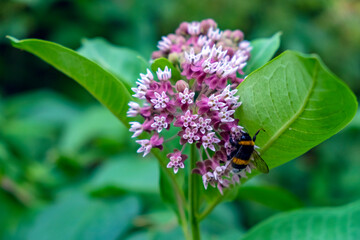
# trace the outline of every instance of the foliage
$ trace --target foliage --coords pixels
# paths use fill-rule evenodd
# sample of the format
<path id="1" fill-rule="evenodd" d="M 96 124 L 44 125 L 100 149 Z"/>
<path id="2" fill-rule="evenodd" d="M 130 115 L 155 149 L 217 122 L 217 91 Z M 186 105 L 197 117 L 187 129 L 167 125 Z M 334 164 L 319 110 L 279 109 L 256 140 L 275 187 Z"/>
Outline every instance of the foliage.
<path id="1" fill-rule="evenodd" d="M 251 42 L 252 49 L 251 53 L 251 57 L 247 65 L 245 70 L 245 74 L 248 74 L 267 63 L 274 55 L 280 46 L 280 37 L 281 33 L 277 33 L 272 36 L 272 37 L 269 38 L 257 39 Z"/>
<path id="2" fill-rule="evenodd" d="M 275 59 L 250 74 L 239 88 L 239 95 L 244 104 L 236 111 L 242 123 L 251 134 L 257 129 L 262 127 L 267 130 L 258 141 L 262 153 L 270 168 L 278 166 L 300 155 L 342 129 L 353 117 L 358 107 L 355 98 L 349 89 L 326 69 L 318 58 L 299 54 L 290 51 L 282 54 Z M 106 70 L 114 72 L 116 68 L 109 65 L 109 59 L 117 59 L 117 65 L 121 63 L 121 55 L 125 52 L 119 51 L 120 56 L 107 57 L 113 46 L 95 40 L 92 48 L 88 48 L 91 41 L 79 50 L 94 59 L 94 52 L 99 56 L 104 53 L 104 57 L 97 57 L 99 65 L 92 61 L 82 57 L 77 53 L 58 45 L 49 42 L 37 40 L 18 40 L 10 38 L 14 46 L 28 51 L 42 58 L 76 80 L 92 93 L 99 101 L 103 103 L 127 126 L 124 110 L 119 111 L 132 97 L 123 97 L 130 95 L 124 78 L 117 72 L 115 77 Z M 172 203 L 185 234 L 187 235 L 185 197 L 181 191 L 181 183 L 178 175 L 175 179 L 172 172 L 165 168 L 166 161 L 163 153 L 154 152 L 161 166 L 160 173 L 160 190 L 165 201 Z M 120 185 L 124 180 L 116 177 L 111 180 L 111 176 L 117 173 L 115 165 L 110 168 L 104 169 L 91 185 L 105 184 L 105 189 L 98 190 L 92 193 L 101 196 L 120 193 L 126 189 Z M 255 41 L 261 43 L 257 47 L 271 50 L 257 50 L 253 66 L 266 62 L 279 44 L 276 35 L 268 40 Z M 200 201 L 197 205 L 204 208 L 198 219 L 204 219 L 222 199 L 217 193 L 205 193 L 208 197 L 208 205 Z M 89 74 L 78 70 L 83 68 L 92 69 L 98 69 L 93 81 L 86 81 Z M 160 59 L 153 63 L 152 70 L 156 69 L 155 65 L 173 67 L 170 63 Z M 98 83 L 96 84 L 95 78 L 101 79 L 101 86 L 106 86 L 112 92 L 99 91 Z M 335 90 L 341 102 L 332 101 Z M 122 96 L 115 106 L 112 96 Z M 190 178 L 190 184 L 200 185 L 195 179 Z M 134 62 L 137 58 L 139 66 L 144 61 L 139 58 L 134 57 Z M 324 108 L 324 101 L 332 103 Z M 119 84 L 119 88 L 110 88 L 115 84 Z M 189 190 L 189 200 L 194 193 Z M 131 190 L 136 191 L 136 186 L 130 186 Z M 124 165 L 124 169 L 130 170 L 131 168 Z M 125 180 L 132 174 L 123 176 Z M 64 54 L 70 58 L 62 58 Z"/>
<path id="3" fill-rule="evenodd" d="M 105 200 L 90 199 L 76 192 L 68 192 L 65 197 L 61 198 L 51 206 L 37 216 L 33 225 L 28 234 L 28 239 L 85 239 L 99 239 L 103 238 L 110 239 L 117 239 L 122 236 L 131 225 L 131 221 L 139 212 L 139 203 L 137 198 L 128 197 L 117 201 L 115 199 L 104 201 Z M 76 221 L 70 221 L 76 217 Z"/>
<path id="4" fill-rule="evenodd" d="M 12 38 L 12 42 L 15 46 L 33 53 L 49 63 L 75 80 L 90 92 L 101 102 L 113 111 L 114 115 L 118 117 L 122 121 L 127 124 L 125 116 L 127 109 L 127 104 L 132 98 L 129 93 L 124 84 L 124 80 L 117 78 L 106 70 L 78 53 L 54 43 L 38 40 L 26 40 L 21 42 Z M 81 50 L 85 55 L 86 50 Z M 126 63 L 125 58 L 122 62 Z M 97 80 L 102 79 L 102 82 Z"/>
<path id="5" fill-rule="evenodd" d="M 316 235 L 316 239 L 358 239 L 360 236 L 360 230 L 358 227 L 358 223 L 360 216 L 360 208 L 359 201 L 346 206 L 335 208 L 326 208 L 312 209 L 290 212 L 278 215 L 269 219 L 256 227 L 244 236 L 243 240 L 252 239 L 287 239 L 291 238 L 300 239 L 302 238 L 307 239 L 313 239 Z M 329 225 L 333 225 L 334 226 L 329 228 Z"/>
<path id="6" fill-rule="evenodd" d="M 357 101 L 350 89 L 324 67 L 319 58 L 315 56 L 305 56 L 289 51 L 282 54 L 264 66 L 249 75 L 239 87 L 239 96 L 243 103 L 237 112 L 239 118 L 246 129 L 251 133 L 255 133 L 257 129 L 263 128 L 265 131 L 256 143 L 261 147 L 259 151 L 267 162 L 270 168 L 278 166 L 302 154 L 339 131 L 353 119 L 357 109 Z"/>
<path id="7" fill-rule="evenodd" d="M 123 154 L 118 152 L 136 152 L 136 146 L 127 140 L 130 136 L 111 113 L 99 105 L 82 106 L 55 93 L 47 91 L 40 91 L 3 100 L 1 134 L 0 163 L 1 175 L 0 206 L 0 238 L 5 239 L 60 238 L 66 235 L 69 239 L 87 237 L 89 227 L 100 234 L 91 236 L 99 240 L 105 236 L 110 239 L 114 236 L 126 239 L 140 235 L 142 239 L 157 239 L 171 235 L 181 239 L 181 230 L 176 228 L 177 222 L 176 217 L 170 209 L 166 207 L 160 198 L 158 185 L 159 173 L 155 159 L 143 159 L 139 156 Z M 220 218 L 235 228 L 237 222 L 230 222 L 237 217 L 232 205 L 220 205 L 218 209 L 202 223 L 205 236 L 226 236 L 229 228 L 218 222 Z M 37 131 L 14 132 L 11 134 L 4 130 L 15 121 L 17 126 L 21 125 L 29 129 L 37 125 Z M 46 146 L 41 139 L 51 139 Z M 242 231 L 234 231 L 235 236 L 240 236 Z"/>
<path id="8" fill-rule="evenodd" d="M 79 63 L 87 63 L 89 72 L 94 74 L 103 73 L 125 92 L 133 85 L 138 75 L 148 64 L 136 52 L 109 43 L 96 36 L 101 36 L 121 46 L 131 47 L 148 57 L 162 35 L 169 33 L 183 20 L 197 20 L 209 17 L 216 19 L 220 25 L 230 29 L 240 28 L 244 30 L 246 39 L 253 39 L 254 53 L 260 52 L 268 43 L 268 57 L 252 58 L 246 70 L 248 77 L 240 89 L 243 105 L 237 113 L 243 119 L 247 129 L 253 134 L 260 126 L 256 114 L 259 109 L 265 114 L 258 119 L 266 119 L 266 131 L 259 134 L 257 142 L 265 159 L 272 166 L 288 162 L 272 169 L 268 175 L 259 175 L 237 189 L 232 189 L 222 198 L 216 190 L 199 188 L 202 204 L 200 211 L 214 210 L 199 223 L 203 239 L 271 239 L 271 235 L 287 239 L 297 234 L 311 236 L 357 239 L 357 215 L 360 196 L 358 174 L 359 170 L 360 118 L 359 110 L 349 126 L 296 160 L 289 161 L 337 132 L 353 116 L 356 106 L 353 95 L 347 94 L 348 90 L 324 65 L 317 56 L 288 52 L 255 72 L 277 52 L 289 49 L 318 53 L 330 68 L 348 84 L 355 93 L 359 95 L 360 32 L 358 27 L 360 6 L 356 1 L 278 1 L 270 2 L 225 0 L 220 5 L 216 2 L 183 0 L 179 1 L 76 1 L 59 0 L 19 1 L 6 0 L 0 2 L 0 36 L 10 35 L 20 38 L 34 37 L 53 41 L 74 49 L 79 47 L 81 38 L 86 37 L 78 52 L 51 43 L 34 40 L 35 44 L 45 44 L 64 51 L 74 57 L 72 73 L 65 71 L 67 66 L 59 62 L 58 68 L 70 77 L 78 76 L 74 72 L 80 72 Z M 135 154 L 136 148 L 126 128 L 105 108 L 95 103 L 83 89 L 32 56 L 11 48 L 4 36 L 0 41 L 0 118 L 0 239 L 66 238 L 81 239 L 183 239 L 177 216 L 171 211 L 178 206 L 174 203 L 173 180 L 177 181 L 180 188 L 186 187 L 187 176 L 170 175 L 163 169 L 167 158 L 162 158 L 160 169 L 153 156 L 145 160 Z M 292 68 L 300 69 L 307 76 L 319 69 L 323 80 L 307 78 L 318 90 L 319 82 L 325 83 L 321 87 L 339 87 L 340 92 L 348 96 L 349 104 L 342 107 L 337 91 L 330 95 L 322 91 L 301 91 L 299 95 L 327 99 L 321 112 L 311 116 L 311 125 L 303 126 L 305 111 L 294 119 L 297 126 L 321 132 L 321 136 L 310 134 L 293 136 L 286 130 L 274 144 L 267 144 L 283 123 L 295 116 L 283 114 L 278 119 L 279 104 L 288 104 L 289 98 L 300 104 L 307 102 L 293 97 L 298 94 L 280 95 L 281 85 L 266 82 L 262 75 L 276 68 L 274 75 L 289 74 Z M 297 144 L 296 151 L 283 152 L 280 143 L 288 145 Z M 113 108 L 118 110 L 124 95 L 113 98 Z M 111 105 L 89 84 L 95 97 L 102 100 L 105 106 Z M 173 206 L 163 203 L 159 191 L 163 197 L 173 202 Z M 299 87 L 304 82 L 298 78 L 290 78 Z M 280 33 L 271 35 L 280 29 L 282 42 L 278 51 Z M 257 89 L 251 92 L 260 100 L 253 99 L 249 91 L 252 87 Z M 284 69 L 278 66 L 283 60 L 288 67 Z M 322 130 L 334 124 L 334 128 L 328 132 Z M 343 118 L 344 122 L 335 127 L 335 122 Z M 86 84 L 82 78 L 75 78 L 82 85 Z M 57 93 L 37 88 L 55 89 Z M 224 199 L 233 201 L 216 205 Z M 337 109 L 345 115 L 338 118 Z M 264 113 L 265 107 L 275 112 Z M 88 229 L 96 229 L 90 237 Z M 284 59 L 291 59 L 293 66 Z M 126 100 L 124 106 L 122 113 L 126 110 Z M 327 119 L 317 119 L 327 115 Z"/>

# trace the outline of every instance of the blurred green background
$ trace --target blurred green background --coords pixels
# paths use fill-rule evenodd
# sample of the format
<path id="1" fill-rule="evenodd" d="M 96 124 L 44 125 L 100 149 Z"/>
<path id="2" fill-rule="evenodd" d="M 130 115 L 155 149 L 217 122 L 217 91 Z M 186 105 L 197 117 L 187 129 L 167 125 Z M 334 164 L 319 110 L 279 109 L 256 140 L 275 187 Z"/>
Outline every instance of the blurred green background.
<path id="1" fill-rule="evenodd" d="M 79 48 L 83 38 L 102 37 L 114 44 L 135 49 L 148 60 L 162 35 L 174 32 L 180 22 L 213 18 L 221 29 L 242 29 L 246 39 L 251 40 L 260 37 L 268 37 L 278 31 L 283 33 L 279 53 L 289 48 L 307 53 L 318 53 L 329 68 L 349 85 L 356 95 L 360 96 L 360 2 L 355 0 L 328 0 L 254 1 L 226 0 L 222 1 L 162 0 L 88 0 L 1 0 L 0 6 L 0 239 L 47 239 L 48 235 L 55 239 L 158 239 L 171 237 L 182 240 L 181 230 L 177 227 L 176 218 L 168 207 L 161 202 L 157 184 L 159 172 L 155 159 L 143 159 L 135 154 L 137 146 L 133 141 L 129 141 L 130 134 L 105 108 L 101 106 L 83 89 L 71 80 L 34 56 L 11 47 L 4 35 L 10 35 L 19 38 L 38 38 L 53 41 L 74 49 Z M 302 157 L 271 171 L 270 175 L 257 177 L 241 188 L 235 200 L 221 205 L 201 225 L 205 239 L 221 239 L 239 237 L 255 224 L 277 213 L 307 206 L 333 206 L 345 204 L 360 199 L 360 117 L 359 112 L 352 123 L 345 129 Z"/>

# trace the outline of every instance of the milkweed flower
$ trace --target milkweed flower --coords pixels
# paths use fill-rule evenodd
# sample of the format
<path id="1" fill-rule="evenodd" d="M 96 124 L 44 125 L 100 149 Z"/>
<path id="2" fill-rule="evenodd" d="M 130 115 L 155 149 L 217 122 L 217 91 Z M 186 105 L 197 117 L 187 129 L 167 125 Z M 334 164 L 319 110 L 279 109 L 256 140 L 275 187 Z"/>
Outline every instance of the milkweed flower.
<path id="1" fill-rule="evenodd" d="M 131 126 L 130 131 L 134 133 L 132 137 L 138 137 L 144 132 L 149 132 L 152 138 L 135 141 L 141 146 L 137 151 L 145 156 L 154 148 L 163 148 L 163 143 L 170 140 L 179 142 L 182 146 L 181 150 L 175 149 L 167 154 L 169 160 L 167 167 L 172 168 L 175 174 L 184 167 L 187 156 L 184 152 L 185 146 L 194 144 L 199 151 L 200 158 L 192 172 L 202 176 L 204 187 L 212 186 L 218 188 L 220 192 L 231 184 L 237 183 L 241 177 L 246 177 L 245 171 L 251 172 L 250 164 L 246 170 L 239 173 L 231 172 L 231 163 L 226 159 L 230 152 L 234 150 L 229 141 L 230 137 L 237 139 L 241 136 L 242 127 L 238 125 L 239 120 L 234 117 L 235 110 L 241 105 L 236 88 L 243 81 L 244 69 L 250 56 L 251 46 L 249 42 L 244 40 L 244 34 L 240 31 L 220 30 L 211 18 L 200 22 L 182 22 L 174 34 L 162 37 L 157 46 L 159 50 L 152 53 L 152 60 L 162 57 L 169 59 L 181 74 L 182 79 L 175 82 L 172 78 L 172 71 L 171 67 L 160 68 L 154 73 L 148 69 L 146 74 L 141 74 L 137 82 L 137 87 L 132 88 L 135 97 L 143 101 L 143 105 L 130 101 L 127 116 L 132 117 L 142 116 L 143 122 L 130 122 Z M 171 128 L 177 128 L 177 134 L 169 139 L 165 139 L 160 135 Z"/>

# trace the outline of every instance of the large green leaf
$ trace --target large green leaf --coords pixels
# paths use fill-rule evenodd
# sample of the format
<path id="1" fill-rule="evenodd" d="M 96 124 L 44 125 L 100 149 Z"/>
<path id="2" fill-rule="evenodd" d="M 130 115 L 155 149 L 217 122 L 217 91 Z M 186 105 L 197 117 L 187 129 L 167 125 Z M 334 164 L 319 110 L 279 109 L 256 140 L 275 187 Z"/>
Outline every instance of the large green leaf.
<path id="1" fill-rule="evenodd" d="M 85 39 L 83 42 L 82 47 L 77 51 L 82 55 L 92 60 L 97 63 L 105 69 L 112 73 L 119 79 L 129 87 L 135 86 L 136 79 L 139 78 L 139 73 L 145 73 L 147 68 L 149 64 L 136 52 L 130 49 L 122 47 L 118 47 L 109 43 L 101 38 L 96 38 L 94 39 Z"/>
<path id="2" fill-rule="evenodd" d="M 105 162 L 105 164 L 99 168 L 92 179 L 89 184 L 89 189 L 94 193 L 105 195 L 110 195 L 117 192 L 125 191 L 145 193 L 158 193 L 159 191 L 158 181 L 159 177 L 159 173 L 156 161 L 153 159 L 144 159 L 139 156 L 129 155 L 120 155 L 122 156 L 115 157 Z"/>
<path id="3" fill-rule="evenodd" d="M 258 68 L 262 66 L 270 60 L 274 55 L 278 49 L 280 45 L 280 39 L 281 33 L 279 32 L 275 34 L 272 37 L 268 38 L 254 39 L 256 40 L 251 41 L 252 50 L 251 51 L 251 56 L 245 69 L 245 73 L 246 75 L 250 73 Z"/>
<path id="4" fill-rule="evenodd" d="M 259 239 L 263 240 L 272 239 L 277 240 L 300 239 L 335 240 L 343 239 L 354 240 L 360 239 L 360 230 L 359 226 L 360 218 L 360 202 L 341 207 L 300 210 L 286 213 L 275 216 L 258 225 L 248 232 L 243 239 L 246 240 L 254 240 Z"/>
<path id="5" fill-rule="evenodd" d="M 280 210 L 284 211 L 302 207 L 303 205 L 301 201 L 294 195 L 290 192 L 285 189 L 279 187 L 259 185 L 260 186 L 252 185 L 245 185 L 240 187 L 238 191 L 238 199 L 243 200 L 249 200 L 257 202 L 271 208 Z"/>
<path id="6" fill-rule="evenodd" d="M 243 104 L 236 112 L 236 117 L 240 119 L 240 123 L 253 135 L 257 129 L 263 128 L 266 132 L 260 132 L 255 143 L 260 146 L 260 152 L 270 168 L 278 166 L 306 152 L 313 147 L 335 134 L 347 125 L 355 115 L 357 107 L 356 98 L 348 87 L 328 70 L 317 56 L 313 55 L 309 56 L 290 51 L 287 51 L 250 75 L 239 87 L 238 93 Z"/>
<path id="7" fill-rule="evenodd" d="M 109 135 L 113 135 L 115 139 L 119 139 L 119 144 L 126 142 L 127 137 L 131 137 L 127 129 L 106 109 L 100 106 L 93 106 L 88 109 L 82 114 L 81 114 L 67 125 L 59 141 L 59 149 L 64 153 L 75 153 L 79 151 L 83 146 L 91 141 L 95 138 L 101 136 Z"/>
<path id="8" fill-rule="evenodd" d="M 122 199 L 103 200 L 99 199 L 92 199 L 77 193 L 72 193 L 46 208 L 36 219 L 28 234 L 28 239 L 35 239 L 40 240 L 44 239 L 61 240 L 65 239 L 69 240 L 88 239 L 86 240 L 107 239 L 117 239 L 127 231 L 131 225 L 132 219 L 139 213 L 140 209 L 138 198 L 130 197 Z"/>
<path id="9" fill-rule="evenodd" d="M 94 62 L 88 59 L 76 52 L 60 45 L 48 41 L 33 39 L 18 40 L 14 38 L 9 37 L 13 46 L 27 51 L 37 56 L 76 81 L 86 89 L 97 99 L 110 110 L 124 123 L 128 126 L 128 121 L 126 117 L 126 112 L 128 108 L 127 104 L 132 98 L 124 83 L 112 74 Z"/>

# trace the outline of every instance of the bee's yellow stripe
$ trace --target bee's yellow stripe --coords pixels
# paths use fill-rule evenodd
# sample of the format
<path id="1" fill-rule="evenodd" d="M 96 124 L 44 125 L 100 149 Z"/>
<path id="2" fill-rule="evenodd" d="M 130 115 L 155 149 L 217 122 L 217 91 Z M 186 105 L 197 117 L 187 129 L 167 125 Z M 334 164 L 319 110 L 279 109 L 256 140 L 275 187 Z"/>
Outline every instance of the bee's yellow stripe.
<path id="1" fill-rule="evenodd" d="M 238 158 L 234 157 L 232 160 L 233 163 L 239 165 L 248 165 L 249 164 L 249 160 L 245 160 Z"/>
<path id="2" fill-rule="evenodd" d="M 251 140 L 249 141 L 239 141 L 239 144 L 242 145 L 249 145 L 254 146 L 254 142 Z"/>

